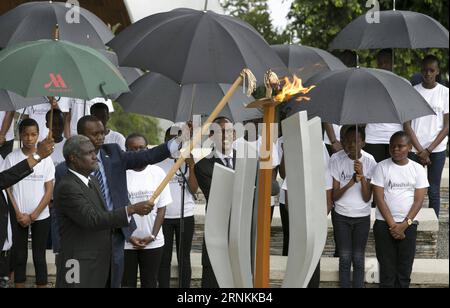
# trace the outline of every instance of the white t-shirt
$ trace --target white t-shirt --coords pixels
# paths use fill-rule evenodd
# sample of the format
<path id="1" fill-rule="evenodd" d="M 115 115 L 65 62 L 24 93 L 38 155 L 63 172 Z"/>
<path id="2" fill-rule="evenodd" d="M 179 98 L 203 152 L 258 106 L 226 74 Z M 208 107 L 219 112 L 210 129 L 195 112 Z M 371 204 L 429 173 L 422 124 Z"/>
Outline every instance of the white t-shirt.
<path id="1" fill-rule="evenodd" d="M 37 208 L 45 193 L 45 183 L 49 182 L 54 180 L 55 172 L 55 168 L 51 158 L 47 157 L 33 168 L 34 172 L 11 187 L 13 195 L 17 203 L 17 205 L 21 213 L 30 214 Z M 16 149 L 6 157 L 3 168 L 8 169 L 22 161 L 28 158 L 23 153 L 21 149 Z M 49 210 L 47 205 L 40 215 L 37 220 L 43 220 L 49 217 Z"/>
<path id="2" fill-rule="evenodd" d="M 165 172 L 159 167 L 152 165 L 146 167 L 143 171 L 139 172 L 132 170 L 127 170 L 127 177 L 128 197 L 132 205 L 143 201 L 149 200 L 153 193 L 166 176 Z M 166 187 L 161 194 L 155 201 L 155 205 L 150 214 L 145 216 L 133 215 L 137 227 L 132 236 L 140 238 L 148 237 L 152 234 L 153 228 L 157 215 L 157 209 L 168 206 L 172 202 L 170 190 L 169 186 Z M 145 247 L 145 249 L 154 249 L 164 246 L 164 236 L 161 227 L 154 241 Z M 133 248 L 132 244 L 126 241 L 125 245 L 125 249 L 132 250 Z"/>
<path id="3" fill-rule="evenodd" d="M 387 123 L 379 123 L 375 124 L 367 124 L 365 130 L 366 138 L 365 142 L 371 144 L 389 144 L 391 138 L 393 134 L 399 131 L 403 131 L 403 127 L 401 124 Z"/>
<path id="4" fill-rule="evenodd" d="M 368 202 L 364 202 L 361 191 L 362 183 L 356 183 L 350 188 L 349 188 L 339 200 L 335 201 L 335 210 L 338 214 L 349 217 L 362 217 L 369 216 L 371 212 L 371 200 Z M 349 155 L 339 155 L 333 157 L 330 161 L 330 170 L 333 178 L 340 183 L 340 188 L 341 188 L 348 184 L 352 178 L 354 173 L 354 161 L 347 156 Z M 373 156 L 364 151 L 361 151 L 362 156 L 359 160 L 362 162 L 364 175 L 369 181 L 372 178 L 373 172 L 377 164 Z"/>
<path id="5" fill-rule="evenodd" d="M 53 152 L 50 156 L 54 164 L 54 165 L 56 169 L 56 166 L 65 161 L 63 154 L 63 148 L 66 141 L 66 140 L 64 137 L 63 140 L 61 142 L 57 143 L 55 143 L 55 148 Z"/>
<path id="6" fill-rule="evenodd" d="M 10 127 L 6 133 L 5 136 L 6 141 L 9 141 L 14 139 L 14 120 L 13 120 Z M 0 130 L 3 123 L 4 117 L 5 119 L 6 112 L 4 111 L 0 111 Z"/>
<path id="7" fill-rule="evenodd" d="M 340 141 L 340 130 L 342 126 L 340 125 L 332 124 L 333 130 L 335 134 L 336 140 L 339 141 Z M 324 143 L 328 145 L 331 145 L 331 142 L 325 130 L 324 133 Z"/>
<path id="8" fill-rule="evenodd" d="M 167 205 L 166 209 L 165 218 L 171 219 L 180 218 L 181 210 L 181 187 L 180 183 L 182 183 L 183 179 L 179 170 L 169 183 L 171 195 L 173 202 Z M 187 182 L 186 185 L 185 193 L 184 212 L 184 217 L 189 217 L 194 215 L 194 209 L 195 203 L 192 195 L 187 188 Z M 169 158 L 155 165 L 161 168 L 167 173 L 171 169 L 174 164 L 174 160 Z M 187 164 L 183 163 L 180 169 L 184 172 L 186 171 L 185 175 L 186 179 L 189 179 L 189 169 L 186 170 L 186 165 Z"/>
<path id="9" fill-rule="evenodd" d="M 408 214 L 414 202 L 414 194 L 416 189 L 427 188 L 429 185 L 425 168 L 410 159 L 409 163 L 403 166 L 397 165 L 389 158 L 379 163 L 375 169 L 372 179 L 372 184 L 376 186 L 384 188 L 384 199 L 393 217 L 396 222 L 402 222 Z M 377 207 L 376 214 L 376 219 L 381 220 L 385 220 Z"/>
<path id="10" fill-rule="evenodd" d="M 105 134 L 105 139 L 104 143 L 107 144 L 118 144 L 123 151 L 126 151 L 125 144 L 126 139 L 121 133 L 111 130 L 110 131 L 106 136 Z"/>
<path id="11" fill-rule="evenodd" d="M 426 89 L 420 84 L 414 87 L 425 99 L 437 115 L 431 115 L 419 118 L 412 121 L 412 128 L 416 135 L 420 144 L 425 148 L 429 147 L 443 128 L 444 122 L 444 114 L 449 114 L 449 89 L 446 87 L 438 83 L 436 87 L 432 89 Z M 432 151 L 435 152 L 441 152 L 446 150 L 448 140 L 448 136 Z M 418 151 L 413 148 L 414 153 Z"/>
<path id="12" fill-rule="evenodd" d="M 323 144 L 324 168 L 325 166 L 325 189 L 330 191 L 333 187 L 333 183 L 332 178 L 330 171 L 329 164 L 330 166 L 330 158 L 327 150 L 325 144 Z M 282 185 L 280 194 L 280 198 L 279 202 L 283 204 L 287 203 L 286 202 L 286 192 L 288 188 L 287 187 L 287 178 L 285 178 Z"/>
<path id="13" fill-rule="evenodd" d="M 48 128 L 46 126 L 46 116 L 47 112 L 51 110 L 51 106 L 50 104 L 46 98 L 39 98 L 37 99 L 41 102 L 40 104 L 29 107 L 26 108 L 24 114 L 35 120 L 38 124 L 39 128 L 39 139 L 37 140 L 41 141 L 47 137 L 49 132 Z"/>
<path id="14" fill-rule="evenodd" d="M 84 116 L 90 115 L 90 107 L 96 103 L 103 103 L 107 105 L 109 109 L 110 113 L 114 111 L 113 105 L 111 100 L 106 100 L 103 98 L 95 98 L 91 100 L 87 101 L 82 99 L 74 98 L 61 97 L 59 101 L 59 106 L 62 112 L 68 113 L 70 110 L 71 114 L 71 119 L 70 126 L 71 136 L 77 135 L 77 124 L 80 118 Z"/>

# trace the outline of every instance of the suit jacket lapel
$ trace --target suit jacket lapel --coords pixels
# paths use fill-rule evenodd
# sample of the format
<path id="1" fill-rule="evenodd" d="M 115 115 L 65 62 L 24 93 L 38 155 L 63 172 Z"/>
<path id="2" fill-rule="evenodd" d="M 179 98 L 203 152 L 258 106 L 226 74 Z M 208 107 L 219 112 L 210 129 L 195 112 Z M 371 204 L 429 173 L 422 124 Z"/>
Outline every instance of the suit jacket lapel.
<path id="1" fill-rule="evenodd" d="M 97 187 L 96 191 L 95 191 L 91 189 L 82 182 L 77 176 L 70 172 L 69 172 L 72 177 L 80 186 L 85 195 L 89 197 L 86 199 L 88 199 L 92 205 L 102 210 L 106 210 L 106 206 L 105 202 L 101 196 L 99 191 Z M 90 180 L 93 181 L 94 185 L 98 185 L 96 181 L 97 180 Z M 100 202 L 95 202 L 97 200 Z"/>

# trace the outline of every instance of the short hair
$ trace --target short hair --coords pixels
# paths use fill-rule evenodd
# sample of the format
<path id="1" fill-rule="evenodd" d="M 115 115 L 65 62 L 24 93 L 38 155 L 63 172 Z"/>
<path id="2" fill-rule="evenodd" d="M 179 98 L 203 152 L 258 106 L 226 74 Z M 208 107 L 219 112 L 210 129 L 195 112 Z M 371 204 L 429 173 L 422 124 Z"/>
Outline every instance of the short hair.
<path id="1" fill-rule="evenodd" d="M 23 120 L 19 123 L 19 134 L 21 134 L 25 129 L 25 128 L 34 126 L 36 127 L 38 132 L 39 132 L 39 126 L 37 122 L 33 119 L 32 118 L 28 118 Z"/>
<path id="2" fill-rule="evenodd" d="M 134 133 L 130 134 L 126 139 L 125 144 L 127 151 L 128 149 L 128 145 L 129 141 L 136 138 L 140 138 L 144 139 L 146 147 L 147 145 L 148 147 L 148 142 L 146 137 L 142 134 L 138 133 Z"/>
<path id="3" fill-rule="evenodd" d="M 103 103 L 95 103 L 95 104 L 91 106 L 90 111 L 91 114 L 93 114 L 97 111 L 104 111 L 108 113 L 109 113 L 109 109 L 107 105 Z"/>
<path id="4" fill-rule="evenodd" d="M 66 161 L 66 163 L 69 163 L 69 159 L 70 155 L 74 155 L 78 157 L 82 156 L 81 155 L 81 149 L 82 145 L 89 143 L 92 144 L 89 138 L 85 136 L 81 135 L 77 135 L 68 139 L 65 143 L 63 149 L 63 155 Z"/>
<path id="5" fill-rule="evenodd" d="M 387 48 L 385 49 L 381 49 L 377 54 L 377 58 L 382 58 L 386 57 L 387 58 L 392 59 L 393 54 L 392 49 Z"/>
<path id="6" fill-rule="evenodd" d="M 348 136 L 346 135 L 351 132 L 355 132 L 355 134 L 357 130 L 362 141 L 365 142 L 365 140 L 366 136 L 364 127 L 354 125 L 350 125 L 352 126 L 348 126 L 345 130 L 344 128 L 344 136 Z"/>
<path id="7" fill-rule="evenodd" d="M 399 138 L 406 138 L 409 145 L 411 142 L 411 140 L 409 135 L 404 131 L 398 131 L 392 135 L 389 143 L 392 144 L 393 140 Z"/>
<path id="8" fill-rule="evenodd" d="M 437 65 L 439 69 L 440 65 L 440 61 L 439 58 L 434 55 L 430 54 L 426 56 L 425 56 L 423 60 L 422 61 L 422 66 L 424 66 L 426 64 L 435 62 Z"/>
<path id="9" fill-rule="evenodd" d="M 84 135 L 85 128 L 87 123 L 90 122 L 102 122 L 98 118 L 92 115 L 88 115 L 81 118 L 79 120 L 77 124 L 77 133 L 80 135 Z"/>
<path id="10" fill-rule="evenodd" d="M 58 117 L 60 117 L 63 121 L 63 112 L 61 110 L 57 109 L 53 109 L 53 118 Z M 49 110 L 46 114 L 45 119 L 46 117 L 46 122 L 49 122 L 51 113 L 51 110 Z"/>

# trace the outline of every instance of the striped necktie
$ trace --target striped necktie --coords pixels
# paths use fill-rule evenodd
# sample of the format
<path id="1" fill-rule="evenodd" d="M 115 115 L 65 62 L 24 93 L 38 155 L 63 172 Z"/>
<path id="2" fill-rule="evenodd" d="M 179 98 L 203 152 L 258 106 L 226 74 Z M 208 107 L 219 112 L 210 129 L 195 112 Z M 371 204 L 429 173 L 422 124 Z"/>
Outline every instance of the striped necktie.
<path id="1" fill-rule="evenodd" d="M 106 205 L 108 205 L 107 199 L 106 196 L 105 188 L 105 184 L 103 180 L 102 173 L 101 175 L 100 169 L 97 169 L 94 173 L 94 175 L 98 181 L 102 195 Z"/>

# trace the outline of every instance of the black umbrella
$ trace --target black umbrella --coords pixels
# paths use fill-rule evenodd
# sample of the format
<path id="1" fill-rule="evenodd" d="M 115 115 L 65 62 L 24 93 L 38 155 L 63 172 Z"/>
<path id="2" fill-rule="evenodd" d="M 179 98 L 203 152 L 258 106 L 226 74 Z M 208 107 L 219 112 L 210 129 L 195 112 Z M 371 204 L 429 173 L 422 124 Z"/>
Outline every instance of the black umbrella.
<path id="1" fill-rule="evenodd" d="M 169 12 L 152 15 L 137 22 L 120 33 L 108 45 L 119 55 L 119 65 L 137 67 L 160 73 L 170 78 L 180 84 L 199 83 L 232 83 L 244 68 L 249 68 L 262 84 L 264 73 L 270 68 L 287 72 L 285 65 L 257 31 L 248 24 L 236 18 L 215 13 L 211 11 L 200 11 L 189 9 L 177 9 Z"/>
<path id="2" fill-rule="evenodd" d="M 41 1 L 43 2 L 31 2 L 22 4 L 0 16 L 0 48 L 27 41 L 33 41 L 41 39 L 53 39 L 55 26 L 58 23 L 60 39 L 68 41 L 98 49 L 105 49 L 104 45 L 114 37 L 111 31 L 105 23 L 95 15 L 86 9 L 79 8 L 79 21 L 74 19 L 72 23 L 66 17 L 72 18 L 71 7 L 66 7 L 66 2 Z"/>
<path id="3" fill-rule="evenodd" d="M 42 97 L 32 98 L 25 98 L 15 93 L 6 90 L 0 89 L 0 111 L 14 111 L 34 105 L 42 104 Z"/>
<path id="4" fill-rule="evenodd" d="M 435 114 L 427 102 L 411 85 L 407 80 L 388 71 L 384 70 L 357 67 L 332 71 L 319 74 L 310 79 L 309 83 L 317 86 L 309 93 L 310 101 L 305 103 L 292 101 L 285 107 L 290 107 L 289 115 L 302 110 L 307 110 L 309 117 L 319 116 L 323 122 L 344 125 L 353 125 L 373 123 L 402 123 L 421 117 Z"/>
<path id="5" fill-rule="evenodd" d="M 273 45 L 271 46 L 291 72 L 292 72 L 299 76 L 304 81 L 306 81 L 314 75 L 320 73 L 327 71 L 346 68 L 342 61 L 327 51 L 317 48 L 306 46 L 290 44 L 292 45 Z"/>
<path id="6" fill-rule="evenodd" d="M 310 79 L 308 83 L 317 85 L 309 94 L 310 102 L 300 102 L 292 101 L 287 104 L 290 114 L 307 109 L 309 117 L 320 116 L 323 122 L 342 125 L 353 124 L 384 123 L 403 123 L 420 117 L 435 114 L 423 97 L 405 79 L 385 70 L 365 68 L 348 68 L 319 74 Z"/>
<path id="7" fill-rule="evenodd" d="M 110 50 L 99 50 L 105 57 L 117 67 L 124 78 L 127 82 L 129 86 L 130 85 L 140 77 L 145 73 L 141 70 L 137 68 L 131 67 L 120 67 L 116 53 Z"/>
<path id="8" fill-rule="evenodd" d="M 420 13 L 408 11 L 393 10 L 391 11 L 380 11 L 379 23 L 369 23 L 366 19 L 366 15 L 360 16 L 345 27 L 337 36 L 330 45 L 330 49 L 372 49 L 395 48 L 449 48 L 449 31 L 434 19 L 426 15 Z"/>
<path id="9" fill-rule="evenodd" d="M 130 86 L 131 92 L 120 96 L 118 101 L 126 112 L 132 112 L 166 119 L 175 122 L 185 122 L 192 119 L 192 115 L 209 115 L 215 107 L 213 103 L 219 101 L 229 89 L 231 85 L 223 84 L 193 84 L 181 86 L 170 79 L 158 73 L 148 73 L 140 78 Z M 235 122 L 241 122 L 252 119 L 261 118 L 262 114 L 258 110 L 245 108 L 246 105 L 255 99 L 247 97 L 239 88 L 233 95 L 229 102 L 221 112 L 220 115 L 225 116 L 231 119 Z"/>

